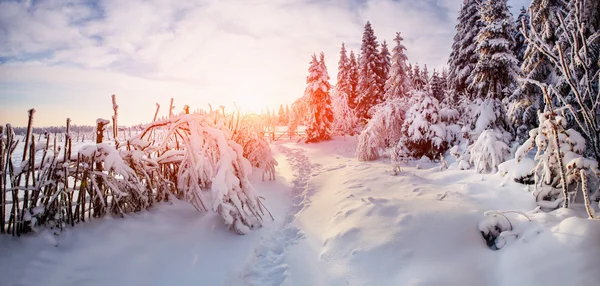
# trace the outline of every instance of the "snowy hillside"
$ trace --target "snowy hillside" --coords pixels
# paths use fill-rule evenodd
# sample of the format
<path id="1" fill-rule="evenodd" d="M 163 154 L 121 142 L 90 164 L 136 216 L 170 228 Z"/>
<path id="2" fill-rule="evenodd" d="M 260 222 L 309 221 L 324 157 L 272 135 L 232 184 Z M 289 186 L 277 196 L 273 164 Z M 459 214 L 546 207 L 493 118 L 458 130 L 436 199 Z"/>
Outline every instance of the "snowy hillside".
<path id="1" fill-rule="evenodd" d="M 322 143 L 307 144 L 290 141 L 276 142 L 271 146 L 278 163 L 275 181 L 263 181 L 257 171 L 250 177 L 257 194 L 266 198 L 265 203 L 274 216 L 274 221 L 266 220 L 263 227 L 242 236 L 224 229 L 217 213 L 198 213 L 190 204 L 177 200 L 161 204 L 147 211 L 126 215 L 125 219 L 103 218 L 66 230 L 57 237 L 47 232 L 21 238 L 0 235 L 0 275 L 3 285 L 328 285 L 597 285 L 600 279 L 597 267 L 600 263 L 600 223 L 589 220 L 581 204 L 547 213 L 533 211 L 536 206 L 535 199 L 525 186 L 500 176 L 459 170 L 452 163 L 448 170 L 441 171 L 438 163 L 411 161 L 394 177 L 388 159 L 371 162 L 359 162 L 355 157 L 357 137 L 339 138 Z M 498 251 L 490 250 L 477 227 L 489 210 L 525 212 L 526 216 L 506 212 L 515 235 L 505 236 L 505 246 Z"/>

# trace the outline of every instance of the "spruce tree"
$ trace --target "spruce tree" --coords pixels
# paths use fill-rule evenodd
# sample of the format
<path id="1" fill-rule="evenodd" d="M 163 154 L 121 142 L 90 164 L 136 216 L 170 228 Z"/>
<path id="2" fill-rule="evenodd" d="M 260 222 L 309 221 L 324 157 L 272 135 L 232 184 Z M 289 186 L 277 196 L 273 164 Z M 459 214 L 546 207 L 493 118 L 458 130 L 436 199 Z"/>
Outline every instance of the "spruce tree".
<path id="1" fill-rule="evenodd" d="M 425 90 L 426 86 L 426 83 L 422 76 L 420 67 L 418 63 L 417 62 L 413 68 L 412 77 L 413 88 L 416 90 Z"/>
<path id="2" fill-rule="evenodd" d="M 429 85 L 430 85 L 431 95 L 440 102 L 443 99 L 444 95 L 444 86 L 442 78 L 440 77 L 438 72 L 434 68 L 431 78 Z"/>
<path id="3" fill-rule="evenodd" d="M 359 59 L 359 69 L 358 90 L 358 94 L 356 102 L 356 113 L 359 119 L 369 119 L 369 109 L 382 101 L 381 90 L 378 85 L 378 71 L 380 66 L 379 61 L 380 58 L 378 49 L 379 45 L 378 43 L 370 22 L 367 22 L 364 28 L 361 49 L 361 53 Z"/>
<path id="4" fill-rule="evenodd" d="M 414 80 L 413 67 L 411 63 L 409 63 L 406 72 L 407 76 L 409 80 L 410 86 L 413 87 L 414 85 Z"/>
<path id="5" fill-rule="evenodd" d="M 529 7 L 529 11 L 533 17 L 527 19 L 537 30 L 542 31 L 540 35 L 546 44 L 553 47 L 559 40 L 561 32 L 560 22 L 558 15 L 564 12 L 567 8 L 563 1 L 559 0 L 533 0 Z M 556 79 L 556 71 L 554 67 L 547 57 L 532 45 L 528 45 L 525 49 L 521 66 L 523 72 L 524 78 L 530 79 L 553 85 L 558 83 L 553 81 Z M 523 99 L 532 103 L 535 109 L 539 109 L 543 107 L 543 101 L 541 97 L 541 90 L 536 86 L 525 81 L 521 87 L 522 100 Z M 518 28 L 522 29 L 523 26 L 521 22 Z M 527 28 L 527 22 L 525 22 L 525 28 Z"/>
<path id="6" fill-rule="evenodd" d="M 388 50 L 386 41 L 384 40 L 382 44 L 382 45 L 379 62 L 380 61 L 379 71 L 378 78 L 378 86 L 380 90 L 380 95 L 384 95 L 385 93 L 385 84 L 389 76 L 389 72 L 391 67 L 391 58 L 389 50 Z"/>
<path id="7" fill-rule="evenodd" d="M 359 71 L 358 63 L 355 55 L 353 51 L 351 51 L 350 54 L 348 74 L 349 93 L 348 94 L 348 106 L 353 110 L 357 109 L 356 108 L 358 96 Z"/>
<path id="8" fill-rule="evenodd" d="M 319 61 L 314 53 L 309 68 L 309 74 L 307 78 L 307 85 L 305 91 L 305 95 L 308 101 L 309 117 L 306 131 L 307 137 L 306 142 L 316 142 L 331 139 L 331 127 L 333 120 L 333 113 L 331 103 L 329 78 L 324 60 L 324 54 L 321 52 Z"/>
<path id="9" fill-rule="evenodd" d="M 477 46 L 477 36 L 483 25 L 480 19 L 479 9 L 481 5 L 481 0 L 465 0 L 460 12 L 457 20 L 456 31 L 452 48 L 448 63 L 449 69 L 449 88 L 453 89 L 455 94 L 460 94 L 465 93 L 470 85 L 469 77 L 477 64 L 478 59 L 478 55 L 475 50 Z"/>
<path id="10" fill-rule="evenodd" d="M 350 71 L 350 61 L 347 54 L 344 43 L 342 45 L 340 52 L 340 58 L 338 64 L 338 70 L 336 88 L 337 91 L 346 94 L 346 98 L 350 93 L 351 88 L 349 83 L 350 77 L 349 73 Z"/>
<path id="11" fill-rule="evenodd" d="M 426 64 L 425 64 L 422 70 L 421 74 L 421 78 L 424 83 L 425 86 L 428 86 L 430 81 L 430 79 L 428 69 Z"/>
<path id="12" fill-rule="evenodd" d="M 286 124 L 286 120 L 285 111 L 283 105 L 281 104 L 278 111 L 278 120 L 279 124 Z"/>
<path id="13" fill-rule="evenodd" d="M 521 66 L 525 57 L 525 53 L 527 46 L 526 40 L 521 30 L 522 23 L 524 22 L 526 26 L 529 24 L 529 15 L 524 7 L 522 7 L 515 23 L 515 26 L 513 38 L 515 39 L 515 44 L 513 48 L 513 52 L 518 61 L 518 65 Z"/>
<path id="14" fill-rule="evenodd" d="M 289 122 L 290 112 L 289 104 L 286 104 L 285 108 L 285 112 L 286 124 Z"/>
<path id="15" fill-rule="evenodd" d="M 404 45 L 401 43 L 403 39 L 398 31 L 394 40 L 396 44 L 393 50 L 393 52 L 389 78 L 386 82 L 385 93 L 385 100 L 389 100 L 395 98 L 407 96 L 410 86 L 410 80 L 407 73 L 409 68 L 406 63 L 408 57 L 403 53 L 406 49 Z"/>
<path id="16" fill-rule="evenodd" d="M 520 69 L 517 65 L 517 61 L 513 53 L 512 49 L 514 45 L 512 17 L 507 4 L 507 0 L 496 0 L 494 1 L 486 1 L 483 5 L 481 11 L 481 20 L 486 24 L 480 31 L 477 37 L 477 46 L 476 51 L 479 56 L 477 63 L 470 77 L 471 87 L 478 98 L 492 98 L 501 100 L 507 95 L 514 90 L 518 81 L 518 77 L 520 73 Z"/>
<path id="17" fill-rule="evenodd" d="M 471 87 L 477 99 L 482 100 L 478 103 L 480 112 L 476 112 L 471 119 L 471 127 L 479 133 L 488 128 L 499 128 L 498 134 L 511 130 L 506 120 L 506 115 L 501 101 L 515 89 L 520 71 L 515 57 L 512 50 L 514 43 L 512 36 L 513 22 L 506 0 L 496 0 L 494 1 L 486 1 L 483 5 L 481 11 L 481 19 L 485 25 L 480 31 L 477 39 L 478 43 L 476 51 L 479 55 L 479 59 L 470 77 Z"/>
<path id="18" fill-rule="evenodd" d="M 535 85 L 525 82 L 521 82 L 518 87 L 508 98 L 508 106 L 507 115 L 510 122 L 515 128 L 516 142 L 522 142 L 527 139 L 528 133 L 537 123 L 537 111 L 542 107 L 542 98 L 541 93 Z M 529 24 L 529 14 L 523 6 L 515 23 L 515 30 L 514 34 L 515 44 L 513 50 L 519 66 L 523 68 L 528 46 L 521 27 L 524 23 L 527 28 Z"/>

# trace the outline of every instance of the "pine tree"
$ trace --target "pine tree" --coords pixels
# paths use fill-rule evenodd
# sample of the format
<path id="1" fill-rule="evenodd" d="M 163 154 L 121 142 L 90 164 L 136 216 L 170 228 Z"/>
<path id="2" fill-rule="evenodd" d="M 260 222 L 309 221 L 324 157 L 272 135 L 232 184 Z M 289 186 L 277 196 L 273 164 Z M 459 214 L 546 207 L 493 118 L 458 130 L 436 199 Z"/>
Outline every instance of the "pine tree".
<path id="1" fill-rule="evenodd" d="M 409 80 L 410 86 L 413 87 L 414 85 L 414 80 L 413 67 L 411 63 L 409 63 L 406 72 L 407 76 Z"/>
<path id="2" fill-rule="evenodd" d="M 430 79 L 428 69 L 426 64 L 425 64 L 421 73 L 421 78 L 425 86 L 428 86 L 430 81 Z"/>
<path id="3" fill-rule="evenodd" d="M 407 96 L 410 86 L 410 80 L 408 76 L 407 72 L 409 68 L 406 63 L 408 57 L 403 53 L 406 49 L 404 45 L 401 43 L 403 39 L 398 31 L 395 38 L 396 45 L 393 50 L 392 61 L 390 71 L 390 76 L 386 82 L 385 93 L 385 97 L 386 101 L 393 98 L 403 97 Z"/>
<path id="4" fill-rule="evenodd" d="M 423 90 L 426 88 L 426 84 L 421 74 L 421 70 L 419 65 L 420 64 L 416 63 L 413 69 L 412 75 L 412 79 L 413 87 L 415 90 Z"/>
<path id="5" fill-rule="evenodd" d="M 515 44 L 513 48 L 513 52 L 518 62 L 518 65 L 521 66 L 525 57 L 525 53 L 527 46 L 526 40 L 520 28 L 523 22 L 527 25 L 529 24 L 529 15 L 524 7 L 522 7 L 515 23 L 515 27 L 513 37 L 515 40 Z"/>
<path id="6" fill-rule="evenodd" d="M 507 131 L 511 129 L 507 122 L 502 100 L 515 89 L 520 70 L 513 52 L 514 41 L 512 37 L 513 21 L 507 5 L 507 0 L 496 0 L 494 1 L 486 1 L 481 8 L 481 19 L 485 26 L 480 31 L 477 37 L 477 47 L 476 51 L 480 56 L 470 78 L 470 88 L 475 93 L 475 103 L 470 106 L 475 109 L 470 118 L 473 144 L 469 146 L 470 161 L 479 171 L 496 170 L 498 164 L 508 158 L 509 151 L 508 144 L 512 135 Z"/>
<path id="7" fill-rule="evenodd" d="M 372 107 L 381 102 L 382 97 L 378 83 L 379 58 L 378 43 L 370 22 L 367 22 L 364 28 L 361 50 L 361 54 L 359 60 L 358 96 L 356 102 L 356 113 L 359 118 L 364 120 L 370 118 L 369 111 Z"/>
<path id="8" fill-rule="evenodd" d="M 305 97 L 307 97 L 309 109 L 309 117 L 306 131 L 307 137 L 306 142 L 316 142 L 331 139 L 331 127 L 333 120 L 333 113 L 331 103 L 329 78 L 324 60 L 324 54 L 321 52 L 319 61 L 313 53 L 309 70 L 309 74 L 307 78 L 307 85 L 305 91 Z"/>
<path id="9" fill-rule="evenodd" d="M 453 89 L 456 95 L 466 92 L 471 83 L 469 77 L 477 64 L 478 56 L 476 52 L 477 42 L 477 36 L 483 25 L 480 19 L 479 7 L 481 6 L 481 0 L 466 0 L 461 8 L 457 22 L 456 29 L 456 33 L 448 63 L 449 69 L 449 88 Z"/>
<path id="10" fill-rule="evenodd" d="M 389 72 L 391 67 L 391 58 L 387 45 L 386 41 L 384 40 L 382 44 L 382 46 L 381 51 L 379 56 L 380 58 L 379 60 L 380 62 L 378 78 L 378 85 L 380 89 L 380 95 L 384 95 L 385 93 L 385 84 L 389 76 Z"/>
<path id="11" fill-rule="evenodd" d="M 431 95 L 439 101 L 443 100 L 444 94 L 444 84 L 442 78 L 440 77 L 438 72 L 434 69 L 431 77 L 430 84 Z"/>
<path id="12" fill-rule="evenodd" d="M 406 148 L 398 148 L 398 149 L 407 151 L 409 156 L 416 158 L 420 158 L 426 156 L 431 159 L 437 159 L 447 150 L 451 142 L 447 141 L 449 137 L 447 133 L 446 124 L 441 120 L 439 102 L 427 91 L 413 91 L 409 105 L 410 107 L 406 113 L 404 121 L 401 128 L 403 136 L 401 138 L 399 144 Z"/>
<path id="13" fill-rule="evenodd" d="M 285 111 L 283 105 L 281 104 L 278 111 L 278 123 L 281 124 L 286 124 L 286 120 Z"/>
<path id="14" fill-rule="evenodd" d="M 529 7 L 529 11 L 533 17 L 525 19 L 525 28 L 528 28 L 528 20 L 537 30 L 542 31 L 540 35 L 546 45 L 554 46 L 559 39 L 562 32 L 558 15 L 561 14 L 565 16 L 564 12 L 567 8 L 563 1 L 559 0 L 533 0 Z M 521 66 L 523 72 L 524 78 L 539 81 L 547 84 L 558 85 L 555 68 L 545 55 L 532 45 L 528 45 L 525 49 Z M 535 110 L 542 109 L 544 104 L 541 94 L 541 90 L 536 86 L 528 82 L 524 82 L 520 88 L 519 100 L 526 105 L 521 109 L 531 109 Z M 529 117 L 534 119 L 529 121 L 536 121 L 537 114 L 534 112 L 524 112 L 521 113 L 527 114 L 531 113 Z M 519 23 L 519 28 L 523 29 L 523 23 Z M 526 129 L 530 129 L 534 126 L 530 126 Z M 514 102 L 517 100 L 510 100 Z"/>
<path id="15" fill-rule="evenodd" d="M 336 90 L 346 94 L 346 96 L 350 94 L 351 87 L 349 82 L 350 78 L 349 71 L 350 73 L 350 61 L 347 55 L 344 42 L 342 45 L 340 52 L 340 58 L 338 64 L 338 72 L 337 77 Z"/>
<path id="16" fill-rule="evenodd" d="M 348 105 L 347 93 L 337 90 L 337 87 L 334 87 L 331 92 L 332 107 L 334 118 L 332 126 L 335 134 L 338 135 L 348 135 L 352 136 L 356 133 L 356 129 L 358 121 L 353 111 Z"/>
<path id="17" fill-rule="evenodd" d="M 458 110 L 459 109 L 458 98 L 456 92 L 452 89 L 451 89 L 449 85 L 449 81 L 448 76 L 449 78 L 448 70 L 445 68 L 443 68 L 440 77 L 441 82 L 442 86 L 443 94 L 442 100 L 440 100 L 440 103 L 442 107 L 449 108 L 454 110 Z"/>
<path id="18" fill-rule="evenodd" d="M 518 87 L 509 97 L 507 101 L 508 106 L 507 115 L 510 122 L 515 128 L 516 141 L 521 142 L 527 138 L 529 130 L 533 128 L 537 123 L 536 111 L 541 108 L 542 100 L 541 93 L 538 89 L 536 92 L 534 85 L 522 81 Z M 527 27 L 529 24 L 529 15 L 523 6 L 515 24 L 515 30 L 514 34 L 515 44 L 513 50 L 519 66 L 523 66 L 528 49 L 527 42 L 521 29 L 523 22 Z"/>
<path id="19" fill-rule="evenodd" d="M 480 31 L 477 37 L 477 46 L 476 51 L 479 56 L 477 63 L 470 77 L 471 87 L 478 98 L 492 98 L 501 100 L 515 89 L 520 71 L 517 65 L 517 61 L 513 53 L 512 48 L 514 46 L 512 17 L 507 4 L 507 0 L 497 0 L 495 1 L 486 1 L 483 5 L 481 11 L 481 20 L 486 24 Z"/>
<path id="20" fill-rule="evenodd" d="M 348 74 L 349 91 L 348 96 L 348 105 L 351 109 L 355 110 L 356 108 L 358 96 L 359 71 L 358 63 L 355 55 L 353 51 L 351 51 L 350 54 Z"/>
<path id="21" fill-rule="evenodd" d="M 285 123 L 286 125 L 289 124 L 289 119 L 291 115 L 290 112 L 289 104 L 286 104 L 285 109 Z"/>

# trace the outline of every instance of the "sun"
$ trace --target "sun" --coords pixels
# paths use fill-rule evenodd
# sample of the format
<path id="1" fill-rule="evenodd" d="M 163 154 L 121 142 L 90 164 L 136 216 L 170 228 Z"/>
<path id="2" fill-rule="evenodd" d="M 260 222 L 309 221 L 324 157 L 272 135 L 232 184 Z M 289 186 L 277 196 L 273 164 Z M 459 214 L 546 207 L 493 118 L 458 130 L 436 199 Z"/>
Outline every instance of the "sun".
<path id="1" fill-rule="evenodd" d="M 254 93 L 244 93 L 246 94 L 236 96 L 234 99 L 235 104 L 239 109 L 241 113 L 254 113 L 258 114 L 269 105 L 265 97 Z"/>

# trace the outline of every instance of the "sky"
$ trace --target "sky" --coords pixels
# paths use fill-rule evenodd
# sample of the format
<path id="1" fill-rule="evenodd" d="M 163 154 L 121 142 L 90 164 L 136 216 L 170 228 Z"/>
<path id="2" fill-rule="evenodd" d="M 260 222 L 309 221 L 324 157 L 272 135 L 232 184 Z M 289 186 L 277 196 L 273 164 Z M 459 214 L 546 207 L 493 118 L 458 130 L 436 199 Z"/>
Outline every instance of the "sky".
<path id="1" fill-rule="evenodd" d="M 35 108 L 34 126 L 63 126 L 68 116 L 76 125 L 94 125 L 97 118 L 110 118 L 112 114 L 111 94 L 116 94 L 119 107 L 119 123 L 129 125 L 150 122 L 156 109 L 156 103 L 161 104 L 160 115 L 166 115 L 170 98 L 174 98 L 176 113 L 188 104 L 191 109 L 225 106 L 228 111 L 236 104 L 243 112 L 259 112 L 265 107 L 278 108 L 280 104 L 289 104 L 303 95 L 311 54 L 324 51 L 331 81 L 335 85 L 341 43 L 358 53 L 366 20 L 371 22 L 379 42 L 386 40 L 391 51 L 396 31 L 402 33 L 409 62 L 438 69 L 445 67 L 455 31 L 456 20 L 462 0 L 185 0 L 178 1 L 160 0 L 62 0 L 12 1 L 0 0 L 0 124 L 27 125 L 27 110 Z M 530 2 L 525 0 L 509 0 L 513 13 Z"/>

